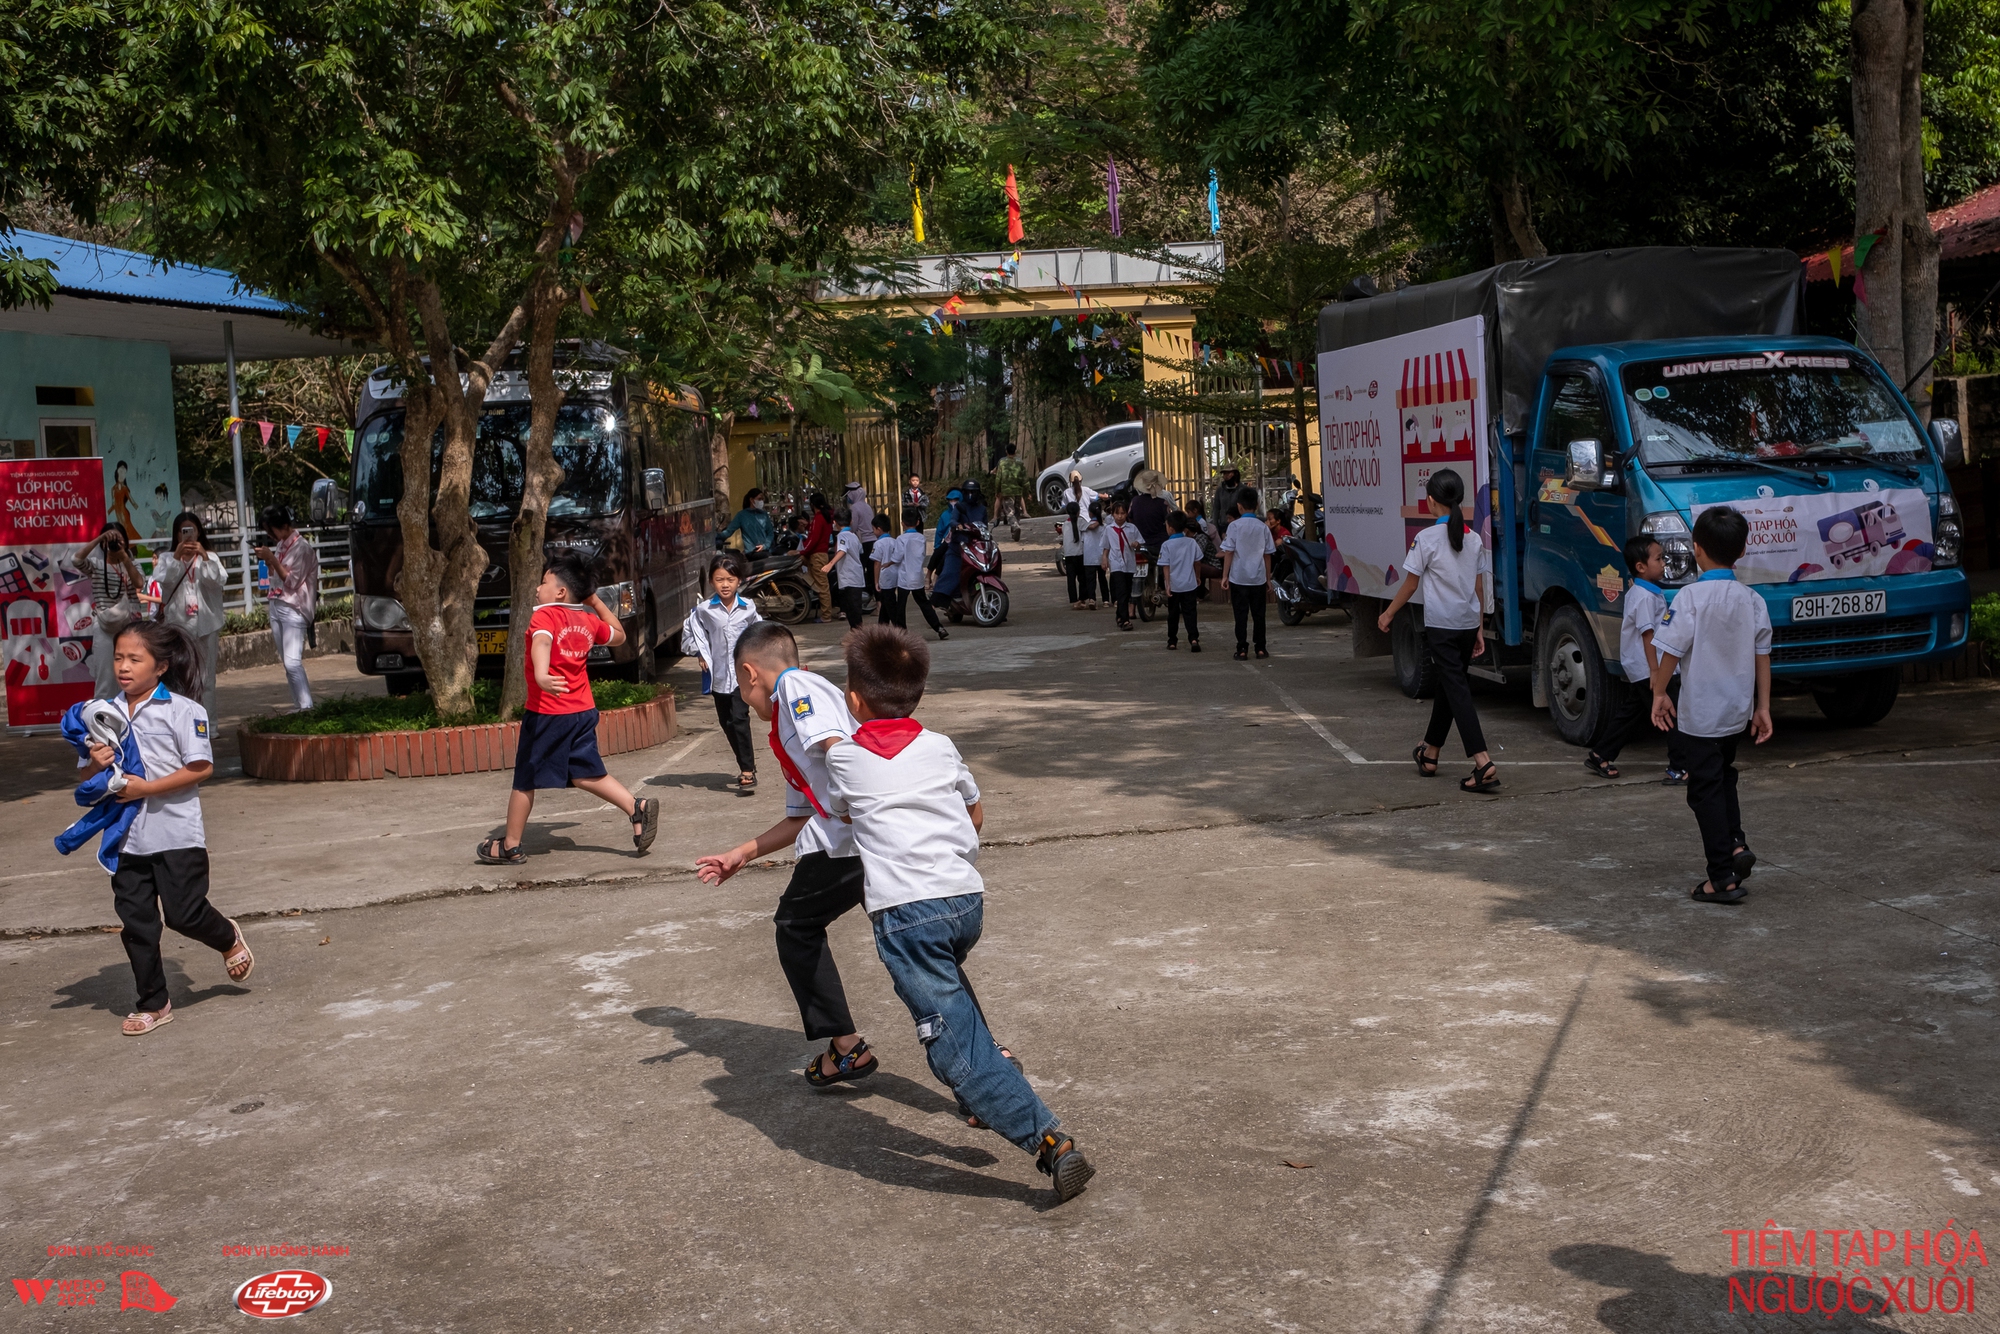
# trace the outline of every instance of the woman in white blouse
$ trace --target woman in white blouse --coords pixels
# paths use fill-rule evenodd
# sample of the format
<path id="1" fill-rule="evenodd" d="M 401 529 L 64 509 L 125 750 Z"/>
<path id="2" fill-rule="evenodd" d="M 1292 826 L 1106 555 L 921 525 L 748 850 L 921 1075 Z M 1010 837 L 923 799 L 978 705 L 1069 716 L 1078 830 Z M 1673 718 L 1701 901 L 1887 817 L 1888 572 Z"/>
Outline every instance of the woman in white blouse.
<path id="1" fill-rule="evenodd" d="M 159 619 L 182 628 L 194 639 L 199 652 L 202 704 L 213 720 L 217 712 L 216 691 L 220 632 L 224 623 L 225 571 L 218 557 L 211 552 L 203 522 L 192 512 L 182 512 L 172 521 L 172 551 L 157 556 L 152 576 L 160 591 Z"/>

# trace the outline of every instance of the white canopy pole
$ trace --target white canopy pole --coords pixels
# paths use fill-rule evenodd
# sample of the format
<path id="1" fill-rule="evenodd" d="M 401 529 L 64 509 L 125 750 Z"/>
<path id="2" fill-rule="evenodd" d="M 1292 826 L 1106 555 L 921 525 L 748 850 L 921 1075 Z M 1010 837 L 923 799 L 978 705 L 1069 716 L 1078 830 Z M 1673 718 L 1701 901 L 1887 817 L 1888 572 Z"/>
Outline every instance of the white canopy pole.
<path id="1" fill-rule="evenodd" d="M 243 608 L 246 613 L 252 609 L 252 591 L 254 580 L 249 534 L 251 519 L 249 515 L 242 442 L 242 424 L 239 420 L 231 429 L 235 493 L 238 522 L 238 546 L 242 585 Z M 224 320 L 223 325 L 230 417 L 235 420 L 240 414 L 233 336 L 233 321 Z"/>

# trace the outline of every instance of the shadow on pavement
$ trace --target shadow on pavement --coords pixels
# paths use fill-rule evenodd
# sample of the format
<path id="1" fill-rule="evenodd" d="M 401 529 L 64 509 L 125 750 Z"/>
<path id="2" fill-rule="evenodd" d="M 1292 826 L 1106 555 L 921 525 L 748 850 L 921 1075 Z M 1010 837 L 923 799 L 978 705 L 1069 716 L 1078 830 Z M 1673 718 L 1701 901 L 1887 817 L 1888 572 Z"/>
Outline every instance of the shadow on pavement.
<path id="1" fill-rule="evenodd" d="M 820 1094 L 808 1090 L 795 1066 L 802 1040 L 795 1031 L 730 1019 L 706 1017 L 673 1007 L 647 1007 L 632 1012 L 639 1023 L 670 1030 L 684 1046 L 643 1060 L 645 1064 L 665 1064 L 691 1053 L 723 1061 L 724 1073 L 703 1082 L 717 1109 L 748 1124 L 778 1148 L 817 1163 L 886 1184 L 945 1194 L 1046 1204 L 1050 1197 L 1045 1187 L 975 1174 L 933 1160 L 942 1159 L 969 1167 L 990 1167 L 1001 1161 L 987 1149 L 941 1141 L 895 1125 L 866 1107 L 867 1096 L 876 1094 L 925 1114 L 948 1115 L 954 1110 L 950 1100 L 902 1076 L 883 1072 L 843 1093 Z"/>
<path id="2" fill-rule="evenodd" d="M 130 1012 L 135 1001 L 135 985 L 131 965 L 121 958 L 119 962 L 100 968 L 96 974 L 56 988 L 55 994 L 63 998 L 50 1006 L 53 1010 L 87 1008 L 123 1015 Z M 249 988 L 227 982 L 194 989 L 181 962 L 170 956 L 163 959 L 171 1002 L 178 1012 L 215 997 L 249 995 Z"/>
<path id="3" fill-rule="evenodd" d="M 1626 1294 L 1601 1302 L 1595 1313 L 1600 1324 L 1616 1334 L 1676 1334 L 1691 1330 L 1726 1329 L 1753 1334 L 1766 1334 L 1810 1328 L 1844 1334 L 1894 1334 L 1895 1327 L 1867 1317 L 1884 1310 L 1884 1299 L 1865 1288 L 1851 1293 L 1866 1313 L 1843 1309 L 1830 1316 L 1811 1308 L 1807 1276 L 1774 1274 L 1767 1271 L 1739 1271 L 1726 1275 L 1691 1273 L 1677 1269 L 1668 1257 L 1609 1244 L 1589 1243 L 1561 1247 L 1551 1253 L 1551 1262 L 1573 1275 L 1602 1286 L 1627 1289 Z M 1737 1308 L 1730 1310 L 1730 1279 L 1739 1282 Z M 1832 1287 L 1821 1289 L 1829 1305 L 1835 1302 Z M 1745 1309 L 1745 1295 L 1762 1309 Z M 1799 1303 L 1808 1309 L 1795 1313 Z"/>

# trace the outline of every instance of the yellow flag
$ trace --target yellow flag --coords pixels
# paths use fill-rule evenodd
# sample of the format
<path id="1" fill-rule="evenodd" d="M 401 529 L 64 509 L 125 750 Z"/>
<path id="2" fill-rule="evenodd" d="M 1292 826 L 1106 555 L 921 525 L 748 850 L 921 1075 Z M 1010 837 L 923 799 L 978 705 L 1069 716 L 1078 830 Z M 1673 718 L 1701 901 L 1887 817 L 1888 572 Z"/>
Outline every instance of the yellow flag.
<path id="1" fill-rule="evenodd" d="M 1829 265 L 1832 280 L 1838 285 L 1841 277 L 1841 265 L 1844 247 L 1837 245 L 1828 250 L 1825 255 Z"/>
<path id="2" fill-rule="evenodd" d="M 926 239 L 921 191 L 917 183 L 914 165 L 911 166 L 910 181 L 912 192 L 912 211 L 914 239 L 919 243 L 923 243 Z"/>

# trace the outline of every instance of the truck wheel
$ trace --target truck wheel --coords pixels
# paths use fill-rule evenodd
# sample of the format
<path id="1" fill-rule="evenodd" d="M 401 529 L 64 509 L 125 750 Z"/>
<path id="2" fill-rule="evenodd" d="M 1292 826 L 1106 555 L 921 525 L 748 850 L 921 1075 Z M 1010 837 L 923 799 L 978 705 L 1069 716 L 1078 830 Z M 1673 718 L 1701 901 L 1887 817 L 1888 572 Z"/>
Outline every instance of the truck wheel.
<path id="1" fill-rule="evenodd" d="M 1610 701 L 1609 679 L 1596 640 L 1582 611 L 1566 605 L 1556 610 L 1542 633 L 1542 670 L 1551 718 L 1564 741 L 1577 746 L 1588 746 L 1595 740 L 1606 719 Z"/>
<path id="2" fill-rule="evenodd" d="M 1406 696 L 1415 699 L 1427 699 L 1435 696 L 1437 687 L 1437 668 L 1423 636 L 1419 608 L 1407 604 L 1393 622 L 1390 633 L 1393 665 L 1398 686 Z"/>
<path id="3" fill-rule="evenodd" d="M 1828 688 L 1815 687 L 1815 699 L 1823 714 L 1837 726 L 1856 727 L 1873 725 L 1888 715 L 1897 699 L 1900 683 L 1900 669 L 1889 668 L 1838 678 L 1830 683 Z"/>
<path id="4" fill-rule="evenodd" d="M 613 665 L 605 674 L 608 678 L 643 683 L 655 680 L 657 672 L 653 640 L 655 634 L 654 617 L 650 603 L 637 635 L 638 649 L 634 658 L 628 663 Z"/>

